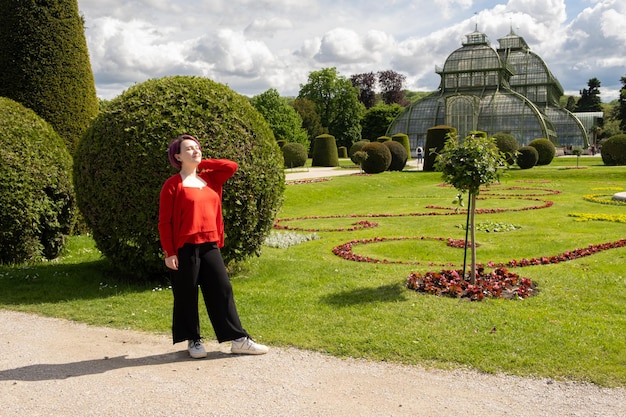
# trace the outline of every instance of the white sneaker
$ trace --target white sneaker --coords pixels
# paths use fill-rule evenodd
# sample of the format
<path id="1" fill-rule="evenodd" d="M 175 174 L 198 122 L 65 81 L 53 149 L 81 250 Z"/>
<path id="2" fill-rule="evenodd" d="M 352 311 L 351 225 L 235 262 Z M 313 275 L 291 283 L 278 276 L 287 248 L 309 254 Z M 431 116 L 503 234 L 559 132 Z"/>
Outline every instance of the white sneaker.
<path id="1" fill-rule="evenodd" d="M 195 359 L 204 358 L 208 355 L 203 345 L 200 340 L 189 340 L 188 343 L 188 351 L 190 356 Z"/>
<path id="2" fill-rule="evenodd" d="M 242 354 L 259 355 L 267 353 L 270 350 L 267 346 L 257 343 L 248 337 L 244 337 L 239 339 L 233 340 L 231 344 L 231 353 L 238 354 Z"/>

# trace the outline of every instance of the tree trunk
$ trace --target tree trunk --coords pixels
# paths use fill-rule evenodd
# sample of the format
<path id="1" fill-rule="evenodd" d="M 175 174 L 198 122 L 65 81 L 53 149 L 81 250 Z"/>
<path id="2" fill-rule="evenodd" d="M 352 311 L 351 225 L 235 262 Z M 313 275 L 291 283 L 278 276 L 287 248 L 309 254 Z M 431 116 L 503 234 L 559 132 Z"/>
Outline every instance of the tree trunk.
<path id="1" fill-rule="evenodd" d="M 472 193 L 470 196 L 470 213 L 471 247 L 471 261 L 470 282 L 473 286 L 476 281 L 476 252 L 475 229 L 475 213 L 476 195 Z"/>

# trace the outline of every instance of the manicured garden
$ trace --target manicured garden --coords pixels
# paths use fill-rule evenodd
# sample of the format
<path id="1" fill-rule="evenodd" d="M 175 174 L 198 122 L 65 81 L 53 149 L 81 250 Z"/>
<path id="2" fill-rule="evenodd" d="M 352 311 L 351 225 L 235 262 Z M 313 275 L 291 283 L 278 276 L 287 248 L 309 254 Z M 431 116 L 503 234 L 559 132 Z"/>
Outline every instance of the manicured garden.
<path id="1" fill-rule="evenodd" d="M 586 381 L 608 386 L 626 386 L 626 246 L 626 204 L 608 204 L 606 196 L 626 189 L 626 167 L 605 167 L 599 157 L 572 158 L 562 157 L 548 165 L 525 170 L 513 169 L 504 173 L 500 183 L 482 191 L 477 202 L 476 237 L 478 261 L 487 272 L 500 267 L 534 283 L 532 296 L 484 297 L 481 302 L 407 289 L 411 277 L 462 268 L 466 215 L 453 201 L 458 191 L 441 183 L 441 174 L 409 171 L 335 177 L 328 180 L 287 182 L 283 207 L 277 219 L 274 241 L 286 240 L 284 245 L 263 246 L 262 255 L 237 264 L 232 274 L 240 314 L 247 330 L 263 343 L 322 351 L 334 355 L 446 368 L 469 367 L 483 371 Z M 172 295 L 166 284 L 129 285 L 118 279 L 87 236 L 74 237 L 64 255 L 57 261 L 17 267 L 0 267 L 0 307 L 71 319 L 93 324 L 163 333 L 169 333 Z M 213 337 L 208 320 L 203 316 L 205 336 Z"/>

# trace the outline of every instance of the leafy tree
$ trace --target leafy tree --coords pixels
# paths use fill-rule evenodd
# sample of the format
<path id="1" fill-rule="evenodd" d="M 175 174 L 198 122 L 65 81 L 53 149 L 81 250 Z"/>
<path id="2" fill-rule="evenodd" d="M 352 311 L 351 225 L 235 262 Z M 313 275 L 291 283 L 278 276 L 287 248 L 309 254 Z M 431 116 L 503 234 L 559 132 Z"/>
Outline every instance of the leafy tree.
<path id="1" fill-rule="evenodd" d="M 336 138 L 337 145 L 349 148 L 352 143 L 360 139 L 361 133 L 360 121 L 364 111 L 364 106 L 358 101 L 358 91 L 347 78 L 338 74 L 335 67 L 312 72 L 309 75 L 307 84 L 301 85 L 298 97 L 310 100 L 315 104 L 316 112 L 319 114 L 322 126 L 328 129 L 328 133 Z"/>
<path id="2" fill-rule="evenodd" d="M 476 198 L 479 194 L 481 186 L 487 186 L 499 180 L 499 170 L 505 163 L 505 158 L 499 151 L 493 138 L 473 137 L 468 137 L 460 144 L 457 135 L 449 137 L 441 153 L 437 156 L 435 165 L 438 171 L 442 172 L 442 177 L 445 182 L 452 185 L 460 192 L 469 194 L 469 205 L 468 209 L 471 252 L 471 267 L 470 280 L 471 284 L 475 284 L 476 274 L 475 216 L 475 210 Z"/>
<path id="3" fill-rule="evenodd" d="M 352 85 L 359 88 L 359 101 L 365 105 L 366 109 L 372 108 L 376 102 L 376 95 L 375 91 L 376 81 L 376 75 L 372 72 L 367 73 L 357 74 L 351 76 Z"/>
<path id="4" fill-rule="evenodd" d="M 302 144 L 307 150 L 309 145 L 308 133 L 302 127 L 302 118 L 294 108 L 290 106 L 285 98 L 281 97 L 276 89 L 270 89 L 263 93 L 253 97 L 251 101 L 252 105 L 261 113 L 269 124 L 274 134 L 276 140 L 283 140 L 287 142 L 293 142 Z"/>
<path id="5" fill-rule="evenodd" d="M 622 84 L 622 88 L 620 90 L 620 96 L 618 102 L 619 102 L 618 117 L 617 117 L 620 121 L 620 128 L 622 132 L 626 133 L 626 76 L 620 78 Z"/>
<path id="6" fill-rule="evenodd" d="M 309 143 L 313 143 L 316 137 L 323 134 L 328 133 L 328 129 L 326 129 L 322 126 L 320 117 L 316 110 L 315 105 L 311 100 L 301 98 L 297 98 L 293 101 L 292 105 L 302 119 L 302 128 L 307 131 Z"/>
<path id="7" fill-rule="evenodd" d="M 367 110 L 361 122 L 362 128 L 362 138 L 374 139 L 379 137 L 385 135 L 389 126 L 397 116 L 403 109 L 400 105 L 395 103 L 390 105 L 382 103 L 380 103 L 375 106 Z"/>
<path id="8" fill-rule="evenodd" d="M 378 80 L 381 91 L 382 100 L 386 104 L 391 104 L 395 103 L 405 106 L 407 102 L 403 85 L 407 77 L 392 70 L 378 71 Z"/>
<path id="9" fill-rule="evenodd" d="M 573 112 L 576 108 L 576 100 L 574 96 L 568 96 L 567 99 L 566 103 L 564 107 L 568 110 Z"/>
<path id="10" fill-rule="evenodd" d="M 581 97 L 577 103 L 576 112 L 602 112 L 602 105 L 600 97 L 600 90 L 601 82 L 597 78 L 593 78 L 588 81 L 588 88 L 580 91 Z"/>
<path id="11" fill-rule="evenodd" d="M 35 111 L 38 115 L 50 123 L 55 130 L 65 141 L 71 151 L 98 112 L 99 105 L 84 32 L 84 21 L 79 15 L 77 0 L 49 0 L 45 1 L 25 0 L 0 0 L 0 84 L 0 96 L 8 97 Z"/>

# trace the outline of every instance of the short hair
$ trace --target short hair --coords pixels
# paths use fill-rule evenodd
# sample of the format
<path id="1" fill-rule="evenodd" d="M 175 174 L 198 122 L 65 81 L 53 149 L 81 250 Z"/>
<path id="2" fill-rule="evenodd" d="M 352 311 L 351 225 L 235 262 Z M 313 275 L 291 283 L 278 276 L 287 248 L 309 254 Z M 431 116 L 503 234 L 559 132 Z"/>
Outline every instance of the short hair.
<path id="1" fill-rule="evenodd" d="M 176 169 L 180 170 L 182 166 L 181 162 L 175 158 L 175 155 L 180 153 L 180 148 L 182 141 L 187 140 L 193 140 L 198 145 L 199 149 L 201 146 L 199 142 L 196 138 L 192 136 L 187 134 L 182 134 L 184 135 L 179 136 L 173 140 L 170 144 L 168 148 L 168 158 L 171 165 Z"/>

